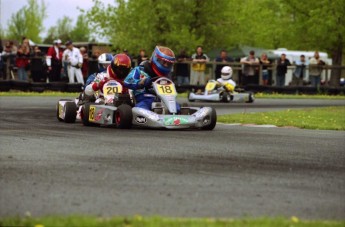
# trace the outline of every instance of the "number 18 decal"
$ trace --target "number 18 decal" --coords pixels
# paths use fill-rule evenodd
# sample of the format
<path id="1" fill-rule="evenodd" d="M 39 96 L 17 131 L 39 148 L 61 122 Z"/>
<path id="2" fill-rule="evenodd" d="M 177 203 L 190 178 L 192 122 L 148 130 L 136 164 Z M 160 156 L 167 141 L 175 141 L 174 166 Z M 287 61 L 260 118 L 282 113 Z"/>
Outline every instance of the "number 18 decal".
<path id="1" fill-rule="evenodd" d="M 176 93 L 176 92 L 173 85 L 159 85 L 161 86 L 157 86 L 158 90 L 159 93 L 165 95 L 175 95 Z"/>

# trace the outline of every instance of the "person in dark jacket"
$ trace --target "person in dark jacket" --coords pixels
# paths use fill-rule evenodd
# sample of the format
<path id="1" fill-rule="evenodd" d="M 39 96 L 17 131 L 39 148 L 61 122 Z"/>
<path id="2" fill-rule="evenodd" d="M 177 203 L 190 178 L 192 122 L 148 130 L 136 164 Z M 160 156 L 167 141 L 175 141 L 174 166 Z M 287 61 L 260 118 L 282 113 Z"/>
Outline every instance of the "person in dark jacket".
<path id="1" fill-rule="evenodd" d="M 38 46 L 35 46 L 34 49 L 33 54 L 31 57 L 31 64 L 30 68 L 31 72 L 31 75 L 33 82 L 45 82 L 46 80 L 46 76 L 44 68 L 45 66 L 43 57 L 44 57 L 42 52 L 41 51 Z"/>
<path id="2" fill-rule="evenodd" d="M 291 65 L 290 61 L 287 58 L 286 60 L 286 55 L 283 53 L 280 58 L 277 62 L 277 67 L 276 82 L 276 86 L 283 87 L 281 86 L 285 86 L 285 78 L 287 71 L 287 67 Z"/>

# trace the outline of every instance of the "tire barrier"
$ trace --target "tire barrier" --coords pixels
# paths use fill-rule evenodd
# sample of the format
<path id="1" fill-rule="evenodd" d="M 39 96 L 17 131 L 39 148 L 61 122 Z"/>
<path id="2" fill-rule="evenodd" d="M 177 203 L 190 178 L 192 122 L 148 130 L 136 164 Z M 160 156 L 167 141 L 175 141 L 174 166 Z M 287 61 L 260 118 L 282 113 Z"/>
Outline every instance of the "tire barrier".
<path id="1" fill-rule="evenodd" d="M 39 82 L 29 82 L 10 80 L 4 80 L 0 82 L 0 92 L 6 92 L 12 90 L 26 91 L 39 92 L 49 91 L 72 92 L 78 92 L 82 91 L 82 84 L 77 83 L 71 84 L 64 82 L 53 82 L 49 83 Z M 321 86 L 318 88 L 314 87 L 302 86 L 293 86 L 277 87 L 273 86 L 253 85 L 246 85 L 248 86 L 240 87 L 247 91 L 251 91 L 255 93 L 264 93 L 295 94 L 316 94 L 339 95 L 345 95 L 345 87 L 335 87 Z M 180 86 L 176 85 L 177 92 L 181 93 L 186 92 L 193 89 L 204 89 L 204 86 L 182 85 Z"/>

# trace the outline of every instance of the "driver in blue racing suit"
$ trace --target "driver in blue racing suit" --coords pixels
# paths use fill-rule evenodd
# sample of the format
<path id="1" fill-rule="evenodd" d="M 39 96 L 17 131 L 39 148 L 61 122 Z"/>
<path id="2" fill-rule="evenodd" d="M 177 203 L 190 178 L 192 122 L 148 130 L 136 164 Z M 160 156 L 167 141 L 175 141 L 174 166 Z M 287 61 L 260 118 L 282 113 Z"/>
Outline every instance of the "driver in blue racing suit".
<path id="1" fill-rule="evenodd" d="M 170 48 L 162 46 L 156 46 L 149 61 L 144 61 L 138 66 L 133 69 L 124 80 L 124 86 L 132 90 L 136 100 L 136 107 L 143 108 L 147 110 L 151 110 L 152 103 L 154 102 L 156 96 L 152 88 L 152 79 L 159 77 L 167 77 L 171 71 L 175 60 L 175 54 Z M 180 112 L 180 107 L 177 103 L 177 111 Z"/>

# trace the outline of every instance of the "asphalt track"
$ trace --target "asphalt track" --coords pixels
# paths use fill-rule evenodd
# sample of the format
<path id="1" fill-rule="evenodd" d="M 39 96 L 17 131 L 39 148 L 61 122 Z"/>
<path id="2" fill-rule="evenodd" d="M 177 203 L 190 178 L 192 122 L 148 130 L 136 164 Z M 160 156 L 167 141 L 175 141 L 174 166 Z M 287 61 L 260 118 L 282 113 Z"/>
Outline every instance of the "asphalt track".
<path id="1" fill-rule="evenodd" d="M 0 217 L 22 215 L 29 211 L 33 216 L 83 214 L 106 216 L 139 214 L 148 216 L 157 215 L 173 217 L 227 217 L 225 218 L 272 216 L 295 216 L 306 219 L 345 219 L 345 131 L 312 130 L 305 130 L 290 128 L 262 128 L 224 125 L 218 124 L 214 131 L 178 131 L 133 129 L 129 130 L 121 130 L 110 128 L 84 127 L 80 123 L 68 124 L 58 122 L 55 117 L 55 104 L 58 98 L 42 97 L 0 97 Z M 265 100 L 261 99 L 252 104 L 227 104 L 195 103 L 195 105 L 213 105 L 219 114 L 252 111 L 262 111 L 309 107 L 345 105 L 344 100 Z"/>

